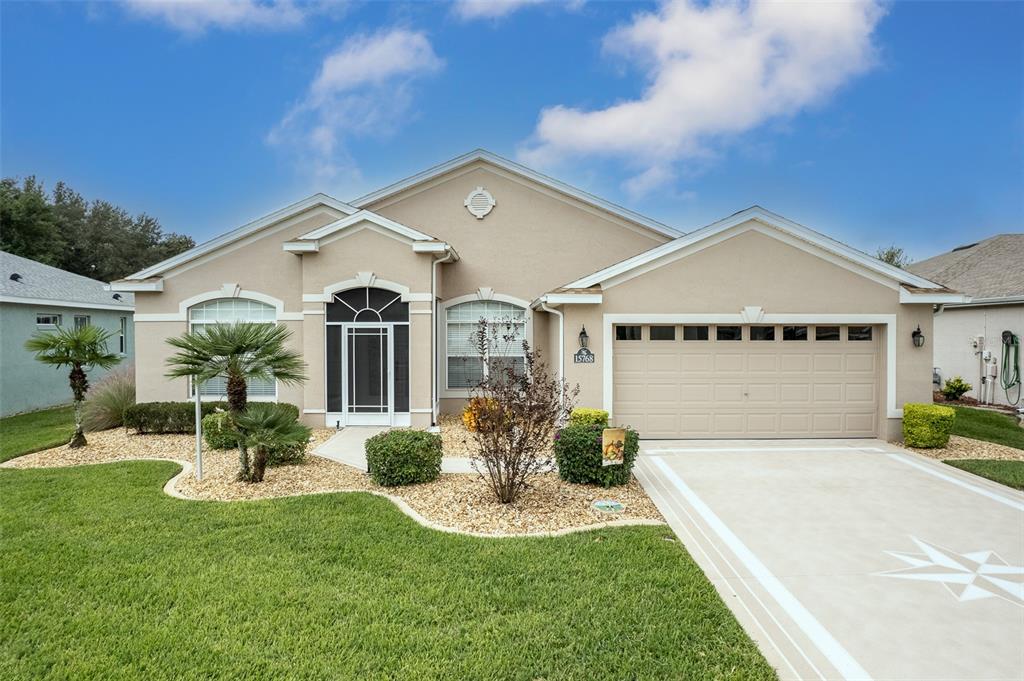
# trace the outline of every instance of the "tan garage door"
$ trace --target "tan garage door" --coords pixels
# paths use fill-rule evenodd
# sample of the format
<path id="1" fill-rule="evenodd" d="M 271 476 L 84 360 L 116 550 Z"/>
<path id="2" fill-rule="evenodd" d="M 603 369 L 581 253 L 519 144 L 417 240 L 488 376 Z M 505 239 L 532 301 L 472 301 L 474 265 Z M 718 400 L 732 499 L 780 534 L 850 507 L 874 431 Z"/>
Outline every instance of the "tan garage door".
<path id="1" fill-rule="evenodd" d="M 880 384 L 879 328 L 867 326 L 802 326 L 627 325 L 614 327 L 614 423 L 635 427 L 646 438 L 731 438 L 872 437 L 877 433 Z"/>

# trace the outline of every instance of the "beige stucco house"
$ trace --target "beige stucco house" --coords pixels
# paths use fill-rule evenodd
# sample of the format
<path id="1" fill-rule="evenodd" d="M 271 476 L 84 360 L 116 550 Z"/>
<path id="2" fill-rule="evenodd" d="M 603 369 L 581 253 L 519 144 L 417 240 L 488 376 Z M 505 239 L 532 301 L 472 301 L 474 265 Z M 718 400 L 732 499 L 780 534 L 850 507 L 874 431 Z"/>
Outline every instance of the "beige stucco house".
<path id="1" fill-rule="evenodd" d="M 917 275 L 894 267 L 756 206 L 686 234 L 485 151 L 474 151 L 347 203 L 319 193 L 113 284 L 114 290 L 135 292 L 138 400 L 188 400 L 189 383 L 164 377 L 169 338 L 206 324 L 242 320 L 283 323 L 308 364 L 309 381 L 301 386 L 251 384 L 251 398 L 294 402 L 310 425 L 390 424 L 430 427 L 441 413 L 457 412 L 485 369 L 467 339 L 480 317 L 511 324 L 540 351 L 552 370 L 580 387 L 580 405 L 608 409 L 615 423 L 632 425 L 645 437 L 888 437 L 898 434 L 903 402 L 931 400 L 931 352 L 913 346 L 912 330 L 931 333 L 933 304 L 961 301 L 964 297 Z M 522 352 L 512 343 L 501 361 L 520 365 Z M 224 386 L 208 385 L 202 393 L 214 400 Z"/>

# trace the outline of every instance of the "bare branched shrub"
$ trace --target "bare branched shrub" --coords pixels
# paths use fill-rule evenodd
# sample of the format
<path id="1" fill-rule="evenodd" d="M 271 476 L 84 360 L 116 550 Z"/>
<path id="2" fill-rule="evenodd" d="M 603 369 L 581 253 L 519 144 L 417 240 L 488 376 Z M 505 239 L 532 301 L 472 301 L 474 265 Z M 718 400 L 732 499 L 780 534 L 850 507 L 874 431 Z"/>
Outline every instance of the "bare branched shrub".
<path id="1" fill-rule="evenodd" d="M 552 377 L 536 351 L 532 350 L 526 341 L 518 337 L 517 324 L 480 320 L 473 338 L 484 368 L 483 378 L 472 391 L 476 404 L 477 427 L 473 434 L 478 452 L 473 458 L 473 466 L 488 482 L 501 504 L 514 502 L 533 476 L 552 470 L 553 462 L 551 448 L 556 428 L 567 419 L 579 392 L 578 385 L 570 390 L 564 379 Z M 515 359 L 510 359 L 510 349 L 515 349 Z"/>

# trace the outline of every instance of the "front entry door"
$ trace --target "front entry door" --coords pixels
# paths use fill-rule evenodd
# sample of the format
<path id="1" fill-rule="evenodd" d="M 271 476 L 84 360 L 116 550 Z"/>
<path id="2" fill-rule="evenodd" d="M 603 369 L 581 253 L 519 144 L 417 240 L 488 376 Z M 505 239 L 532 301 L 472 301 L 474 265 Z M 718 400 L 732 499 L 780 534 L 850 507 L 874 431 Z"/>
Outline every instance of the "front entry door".
<path id="1" fill-rule="evenodd" d="M 393 336 L 388 325 L 357 324 L 344 324 L 343 356 L 345 360 L 344 383 L 344 402 L 345 422 L 350 425 L 390 425 L 392 421 L 393 403 L 392 396 L 394 392 L 392 367 L 393 347 Z"/>

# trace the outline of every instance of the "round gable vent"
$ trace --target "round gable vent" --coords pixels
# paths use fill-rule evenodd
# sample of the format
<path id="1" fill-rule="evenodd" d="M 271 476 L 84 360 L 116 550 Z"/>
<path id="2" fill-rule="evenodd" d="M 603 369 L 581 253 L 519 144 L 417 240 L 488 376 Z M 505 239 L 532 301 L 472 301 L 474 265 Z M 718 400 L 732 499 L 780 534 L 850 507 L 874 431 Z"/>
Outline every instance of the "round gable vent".
<path id="1" fill-rule="evenodd" d="M 469 212 L 478 219 L 482 219 L 491 212 L 496 203 L 491 193 L 481 186 L 477 186 L 465 199 L 464 204 Z"/>

